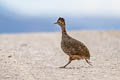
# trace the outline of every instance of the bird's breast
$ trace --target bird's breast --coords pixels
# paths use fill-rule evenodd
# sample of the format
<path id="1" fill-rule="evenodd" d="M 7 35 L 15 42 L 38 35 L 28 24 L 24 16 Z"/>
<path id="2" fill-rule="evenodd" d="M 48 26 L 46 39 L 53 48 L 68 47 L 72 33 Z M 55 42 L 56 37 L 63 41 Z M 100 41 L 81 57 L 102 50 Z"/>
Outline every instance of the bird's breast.
<path id="1" fill-rule="evenodd" d="M 61 43 L 61 47 L 64 52 L 69 55 L 69 54 L 74 53 L 76 53 L 76 49 L 72 46 L 74 45 L 71 45 L 69 41 L 62 41 Z"/>

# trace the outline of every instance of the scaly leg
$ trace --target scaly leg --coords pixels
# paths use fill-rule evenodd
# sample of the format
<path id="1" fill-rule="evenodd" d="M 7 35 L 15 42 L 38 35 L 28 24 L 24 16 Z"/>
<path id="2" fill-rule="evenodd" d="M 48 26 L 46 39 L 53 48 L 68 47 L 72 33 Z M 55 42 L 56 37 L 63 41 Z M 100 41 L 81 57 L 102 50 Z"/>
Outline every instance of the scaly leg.
<path id="1" fill-rule="evenodd" d="M 86 59 L 85 59 L 88 64 L 92 66 L 94 66 Z"/>
<path id="2" fill-rule="evenodd" d="M 69 64 L 71 63 L 72 59 L 70 56 L 69 59 L 68 63 L 64 66 L 63 66 L 59 68 L 64 68 Z"/>

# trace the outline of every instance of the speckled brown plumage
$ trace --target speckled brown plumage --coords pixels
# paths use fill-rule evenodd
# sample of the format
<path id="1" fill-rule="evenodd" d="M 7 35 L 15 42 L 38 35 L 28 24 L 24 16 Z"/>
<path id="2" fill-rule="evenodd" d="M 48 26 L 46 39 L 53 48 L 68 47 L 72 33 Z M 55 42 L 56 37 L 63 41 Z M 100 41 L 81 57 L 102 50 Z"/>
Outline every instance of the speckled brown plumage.
<path id="1" fill-rule="evenodd" d="M 70 64 L 72 60 L 78 60 L 85 59 L 87 63 L 91 65 L 89 61 L 87 60 L 90 59 L 90 54 L 88 48 L 81 42 L 75 39 L 74 39 L 67 34 L 65 27 L 65 22 L 64 18 L 62 18 L 60 17 L 55 24 L 57 24 L 61 27 L 62 31 L 62 34 L 61 47 L 65 54 L 66 53 L 69 57 L 69 62 L 64 66 L 60 68 L 64 68 L 69 64 Z"/>

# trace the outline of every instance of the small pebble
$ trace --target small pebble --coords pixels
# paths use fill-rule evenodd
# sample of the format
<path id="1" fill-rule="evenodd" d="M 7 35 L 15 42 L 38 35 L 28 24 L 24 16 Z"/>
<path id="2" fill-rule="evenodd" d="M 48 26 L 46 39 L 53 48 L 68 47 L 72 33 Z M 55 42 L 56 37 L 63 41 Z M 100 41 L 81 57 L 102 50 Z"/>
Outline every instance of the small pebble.
<path id="1" fill-rule="evenodd" d="M 9 55 L 8 58 L 11 58 L 13 56 Z"/>

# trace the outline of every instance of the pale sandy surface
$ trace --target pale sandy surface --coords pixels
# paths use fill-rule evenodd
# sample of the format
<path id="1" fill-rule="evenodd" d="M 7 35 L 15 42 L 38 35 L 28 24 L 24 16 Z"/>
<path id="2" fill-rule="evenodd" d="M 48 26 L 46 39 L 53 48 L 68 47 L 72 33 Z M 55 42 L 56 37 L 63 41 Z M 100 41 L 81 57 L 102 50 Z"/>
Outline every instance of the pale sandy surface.
<path id="1" fill-rule="evenodd" d="M 91 55 L 91 61 L 93 65 L 94 66 L 89 66 L 85 61 L 85 60 L 78 61 L 74 61 L 65 69 L 63 69 L 57 68 L 66 64 L 68 59 L 68 56 L 63 53 L 60 47 L 61 33 L 36 33 L 16 34 L 1 34 L 0 37 L 0 80 L 120 80 L 120 31 L 75 31 L 73 32 L 69 32 L 70 35 L 75 38 L 83 42 L 89 48 Z"/>

